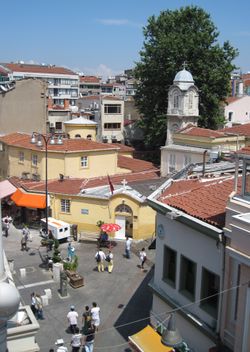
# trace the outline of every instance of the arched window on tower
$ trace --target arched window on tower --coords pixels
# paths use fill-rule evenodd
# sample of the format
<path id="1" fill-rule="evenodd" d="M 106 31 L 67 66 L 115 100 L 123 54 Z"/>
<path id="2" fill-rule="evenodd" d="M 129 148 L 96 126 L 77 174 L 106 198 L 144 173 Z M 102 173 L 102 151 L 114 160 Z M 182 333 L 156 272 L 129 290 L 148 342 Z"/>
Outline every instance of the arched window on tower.
<path id="1" fill-rule="evenodd" d="M 188 108 L 191 109 L 193 108 L 193 103 L 194 97 L 193 92 L 191 92 L 189 93 Z"/>
<path id="2" fill-rule="evenodd" d="M 178 93 L 174 93 L 174 99 L 173 100 L 174 104 L 174 108 L 177 108 L 175 109 L 179 108 L 179 97 Z"/>

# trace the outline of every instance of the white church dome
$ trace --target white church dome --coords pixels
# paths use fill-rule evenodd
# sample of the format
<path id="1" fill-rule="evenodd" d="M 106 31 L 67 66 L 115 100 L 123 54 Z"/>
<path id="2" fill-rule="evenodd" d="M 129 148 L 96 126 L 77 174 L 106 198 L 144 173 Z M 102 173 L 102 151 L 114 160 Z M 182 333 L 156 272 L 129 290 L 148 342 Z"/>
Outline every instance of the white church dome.
<path id="1" fill-rule="evenodd" d="M 176 74 L 176 75 L 174 79 L 174 82 L 190 82 L 194 83 L 193 77 L 191 73 L 185 69 L 184 69 L 180 71 Z"/>

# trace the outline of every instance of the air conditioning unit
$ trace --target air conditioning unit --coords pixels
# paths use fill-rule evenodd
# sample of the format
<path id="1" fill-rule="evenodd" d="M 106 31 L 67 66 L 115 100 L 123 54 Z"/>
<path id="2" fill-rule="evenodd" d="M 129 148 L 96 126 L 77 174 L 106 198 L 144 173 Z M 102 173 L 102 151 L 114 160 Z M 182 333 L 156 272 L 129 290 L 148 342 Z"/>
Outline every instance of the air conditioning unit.
<path id="1" fill-rule="evenodd" d="M 41 179 L 39 174 L 32 174 L 32 180 L 35 181 L 40 181 L 40 179 Z"/>
<path id="2" fill-rule="evenodd" d="M 55 127 L 55 122 L 50 122 L 50 126 L 51 128 Z"/>

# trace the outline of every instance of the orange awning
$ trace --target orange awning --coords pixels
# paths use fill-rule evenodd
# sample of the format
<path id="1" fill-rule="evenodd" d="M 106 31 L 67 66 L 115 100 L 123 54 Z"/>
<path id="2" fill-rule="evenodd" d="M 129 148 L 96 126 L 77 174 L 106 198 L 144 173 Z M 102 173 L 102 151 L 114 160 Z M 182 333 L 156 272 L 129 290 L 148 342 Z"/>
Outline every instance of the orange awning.
<path id="1" fill-rule="evenodd" d="M 152 327 L 148 325 L 142 330 L 135 334 L 131 336 L 129 336 L 129 340 L 132 345 L 132 346 L 136 347 L 138 351 L 143 352 L 172 352 L 175 350 L 171 347 L 168 347 L 162 344 L 161 341 L 161 337 Z"/>
<path id="2" fill-rule="evenodd" d="M 32 208 L 37 208 L 44 209 L 46 206 L 46 199 L 45 195 L 38 194 L 24 193 L 21 189 L 17 189 L 15 193 L 11 196 L 12 201 L 18 206 Z"/>

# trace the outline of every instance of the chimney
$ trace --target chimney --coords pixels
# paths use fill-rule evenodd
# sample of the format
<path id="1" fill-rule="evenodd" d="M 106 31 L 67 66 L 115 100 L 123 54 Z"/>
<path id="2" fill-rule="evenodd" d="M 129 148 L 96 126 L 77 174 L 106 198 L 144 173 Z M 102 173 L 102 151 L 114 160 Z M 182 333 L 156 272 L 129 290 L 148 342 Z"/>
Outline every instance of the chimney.
<path id="1" fill-rule="evenodd" d="M 69 101 L 70 100 L 66 99 L 64 101 L 64 110 L 69 110 Z"/>

